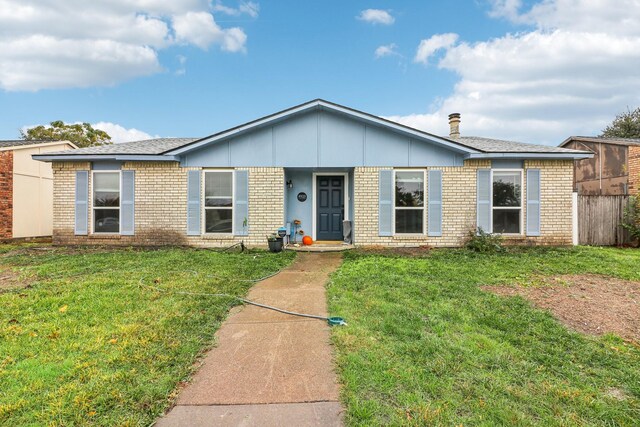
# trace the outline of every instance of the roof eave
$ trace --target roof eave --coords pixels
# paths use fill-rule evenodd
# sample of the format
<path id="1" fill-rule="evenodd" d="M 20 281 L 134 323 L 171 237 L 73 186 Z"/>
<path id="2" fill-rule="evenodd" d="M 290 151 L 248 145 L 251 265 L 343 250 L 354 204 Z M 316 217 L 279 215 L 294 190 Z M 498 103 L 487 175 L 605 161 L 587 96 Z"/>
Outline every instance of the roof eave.
<path id="1" fill-rule="evenodd" d="M 173 161 L 179 161 L 178 156 L 166 155 L 157 155 L 109 154 L 97 155 L 99 154 L 89 155 L 75 155 L 71 154 L 57 155 L 39 154 L 41 155 L 32 155 L 32 159 L 46 162 L 59 161 L 164 161 L 170 162 Z"/>
<path id="2" fill-rule="evenodd" d="M 493 153 L 479 153 L 477 154 L 473 153 L 465 156 L 465 159 L 541 159 L 548 159 L 567 160 L 565 159 L 577 160 L 590 158 L 594 157 L 592 153 L 583 152 L 569 153 L 546 153 L 524 152 L 497 152 Z"/>

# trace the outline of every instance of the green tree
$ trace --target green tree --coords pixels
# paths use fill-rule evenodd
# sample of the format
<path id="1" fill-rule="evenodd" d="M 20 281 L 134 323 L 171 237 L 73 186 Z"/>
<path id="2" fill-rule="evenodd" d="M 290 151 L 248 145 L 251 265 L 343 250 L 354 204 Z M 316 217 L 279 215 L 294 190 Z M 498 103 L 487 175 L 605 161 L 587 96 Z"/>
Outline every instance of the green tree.
<path id="1" fill-rule="evenodd" d="M 40 125 L 30 128 L 25 131 L 21 131 L 21 137 L 26 140 L 64 140 L 72 142 L 79 147 L 89 147 L 110 144 L 112 143 L 110 135 L 99 129 L 94 129 L 89 123 L 75 124 L 66 124 L 62 121 L 52 121 L 49 126 Z"/>
<path id="2" fill-rule="evenodd" d="M 615 119 L 603 130 L 601 136 L 604 137 L 631 138 L 640 138 L 640 107 L 639 107 L 632 111 L 628 109 L 624 112 L 617 115 Z"/>

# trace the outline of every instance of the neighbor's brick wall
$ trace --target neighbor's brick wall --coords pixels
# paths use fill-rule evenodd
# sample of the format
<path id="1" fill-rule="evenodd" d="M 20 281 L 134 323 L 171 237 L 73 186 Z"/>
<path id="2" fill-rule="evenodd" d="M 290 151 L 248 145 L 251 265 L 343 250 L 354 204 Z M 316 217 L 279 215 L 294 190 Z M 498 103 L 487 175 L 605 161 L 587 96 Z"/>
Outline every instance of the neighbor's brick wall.
<path id="1" fill-rule="evenodd" d="M 628 193 L 635 196 L 638 195 L 640 188 L 640 146 L 629 146 L 628 149 Z"/>
<path id="2" fill-rule="evenodd" d="M 183 168 L 174 162 L 128 162 L 123 165 L 122 170 L 135 170 L 135 236 L 101 235 L 76 236 L 74 232 L 75 214 L 75 171 L 80 170 L 89 170 L 90 165 L 86 163 L 55 162 L 53 166 L 54 174 L 54 244 L 158 245 L 226 246 L 243 240 L 249 245 L 266 245 L 265 235 L 271 233 L 283 224 L 284 212 L 284 172 L 282 168 L 248 168 L 250 184 L 249 197 L 249 236 L 244 237 L 203 235 L 199 236 L 186 236 L 187 171 L 195 168 Z M 89 199 L 89 222 L 91 224 L 91 199 Z M 90 179 L 89 194 L 92 192 Z"/>
<path id="3" fill-rule="evenodd" d="M 354 180 L 354 209 L 355 245 L 411 246 L 421 245 L 438 246 L 461 246 L 467 238 L 468 232 L 476 227 L 476 190 L 477 168 L 490 168 L 490 161 L 473 160 L 466 161 L 463 167 L 424 168 L 425 170 L 438 169 L 443 171 L 443 198 L 442 202 L 443 216 L 442 237 L 418 236 L 398 236 L 384 237 L 378 236 L 378 182 L 379 170 L 386 168 L 370 167 L 355 167 Z M 527 161 L 524 168 L 540 168 L 542 185 L 541 198 L 541 237 L 522 236 L 518 237 L 504 237 L 507 243 L 568 245 L 572 243 L 572 206 L 573 166 L 571 161 Z M 523 188 L 523 230 L 525 229 L 526 217 L 525 188 Z M 427 187 L 425 185 L 425 200 L 428 200 Z"/>
<path id="4" fill-rule="evenodd" d="M 0 152 L 0 239 L 11 239 L 13 236 L 13 151 L 9 150 Z"/>

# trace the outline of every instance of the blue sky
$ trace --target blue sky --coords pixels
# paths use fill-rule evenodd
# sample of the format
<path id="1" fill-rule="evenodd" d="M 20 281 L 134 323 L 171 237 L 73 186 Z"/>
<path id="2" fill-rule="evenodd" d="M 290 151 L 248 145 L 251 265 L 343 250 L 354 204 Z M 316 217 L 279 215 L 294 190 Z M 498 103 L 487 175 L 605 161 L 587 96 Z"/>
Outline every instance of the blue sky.
<path id="1" fill-rule="evenodd" d="M 462 133 L 557 145 L 570 134 L 596 134 L 620 111 L 640 105 L 640 0 L 601 1 L 571 0 L 520 1 L 516 0 L 420 1 L 235 1 L 177 0 L 168 6 L 159 0 L 123 0 L 86 2 L 79 0 L 6 0 L 0 3 L 0 139 L 17 138 L 21 127 L 58 120 L 90 122 L 110 132 L 119 141 L 155 136 L 204 136 L 314 98 L 322 98 L 393 119 L 435 133 L 446 133 L 446 115 L 454 111 L 462 113 Z"/>

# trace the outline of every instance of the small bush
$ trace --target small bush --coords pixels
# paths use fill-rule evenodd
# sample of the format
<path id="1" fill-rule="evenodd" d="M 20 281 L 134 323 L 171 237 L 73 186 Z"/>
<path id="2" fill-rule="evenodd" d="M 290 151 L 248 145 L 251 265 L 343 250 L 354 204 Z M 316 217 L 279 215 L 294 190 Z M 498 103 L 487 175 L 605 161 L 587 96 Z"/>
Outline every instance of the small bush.
<path id="1" fill-rule="evenodd" d="M 467 249 L 481 253 L 496 253 L 503 252 L 506 250 L 502 243 L 502 236 L 485 232 L 482 228 L 477 228 L 479 229 L 469 231 L 469 239 L 465 245 Z"/>
<path id="2" fill-rule="evenodd" d="M 624 211 L 624 219 L 621 225 L 624 228 L 629 232 L 631 238 L 637 242 L 640 240 L 640 197 L 630 197 L 629 202 L 627 206 Z"/>

